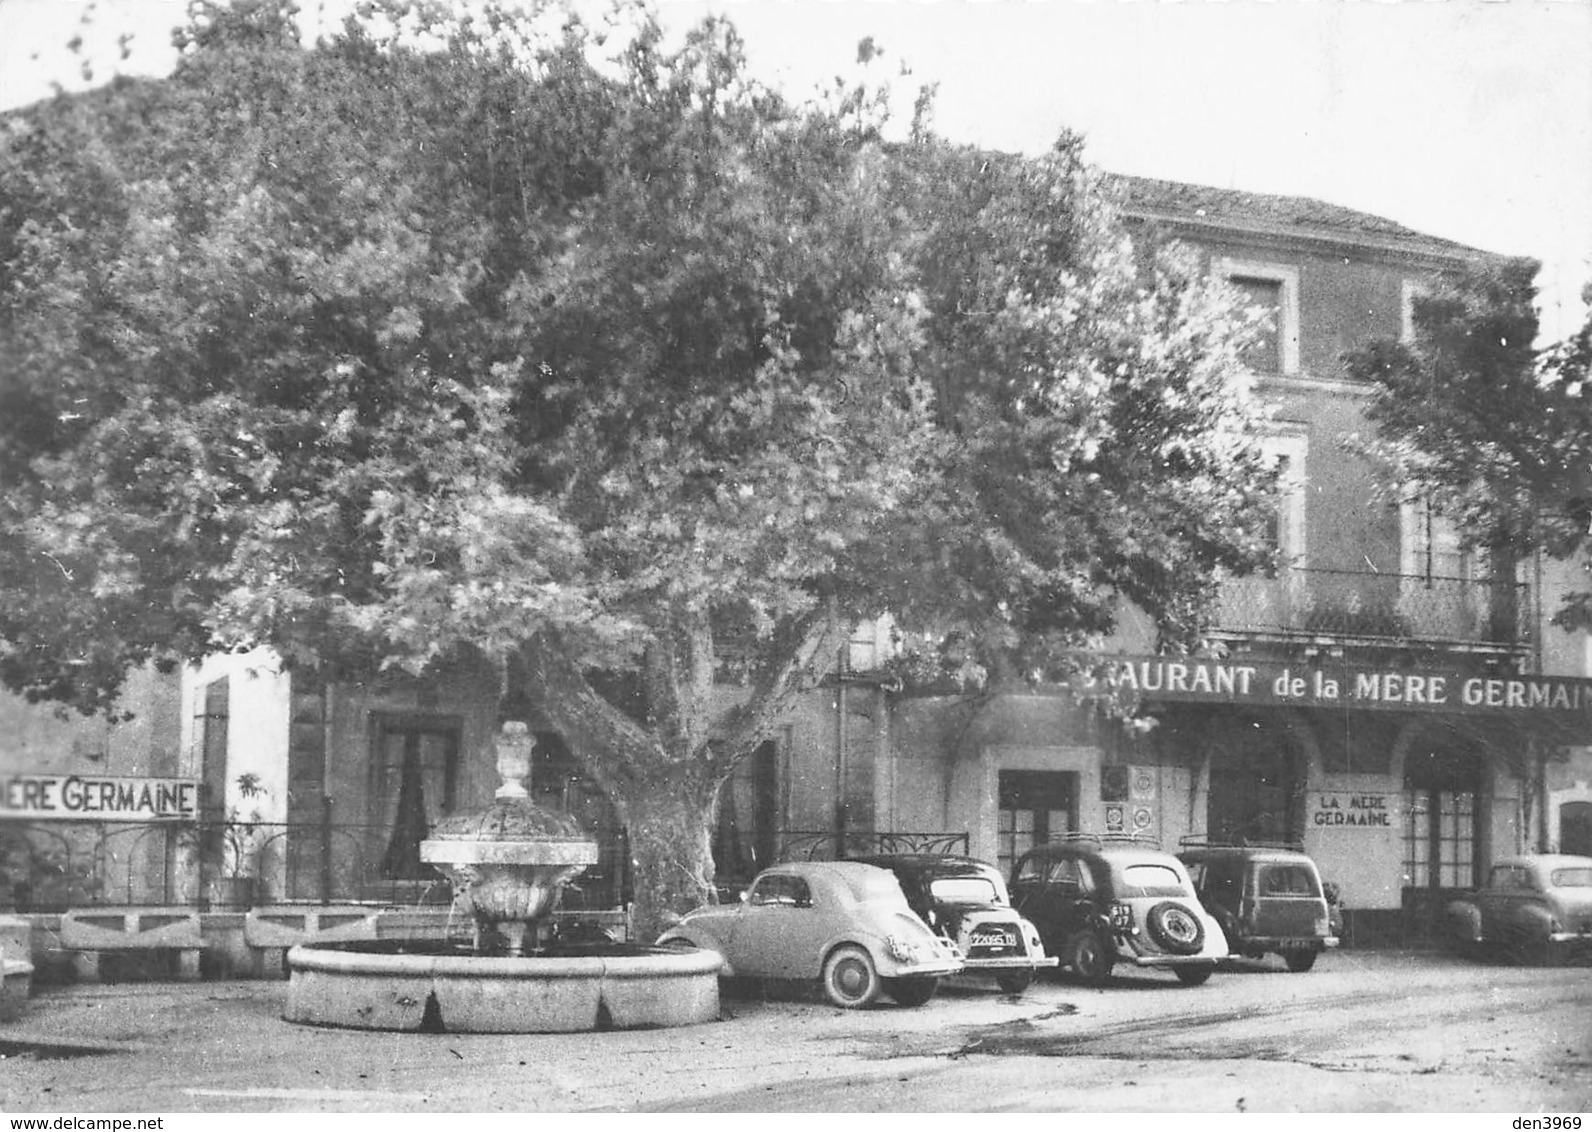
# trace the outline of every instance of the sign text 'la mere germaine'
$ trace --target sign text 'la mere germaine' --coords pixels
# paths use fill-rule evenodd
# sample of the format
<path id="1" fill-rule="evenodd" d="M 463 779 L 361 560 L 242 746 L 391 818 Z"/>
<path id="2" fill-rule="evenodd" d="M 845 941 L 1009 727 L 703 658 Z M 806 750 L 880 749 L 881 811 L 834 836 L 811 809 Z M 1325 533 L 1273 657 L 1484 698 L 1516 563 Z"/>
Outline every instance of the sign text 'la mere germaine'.
<path id="1" fill-rule="evenodd" d="M 1547 714 L 1558 717 L 1592 715 L 1592 680 L 1539 676 L 1479 676 L 1452 670 L 1418 669 L 1364 669 L 1341 665 L 1285 665 L 1274 662 L 1126 656 L 1105 663 L 1106 678 L 1118 687 L 1139 694 L 1144 700 L 1175 700 L 1265 704 L 1459 712 Z"/>

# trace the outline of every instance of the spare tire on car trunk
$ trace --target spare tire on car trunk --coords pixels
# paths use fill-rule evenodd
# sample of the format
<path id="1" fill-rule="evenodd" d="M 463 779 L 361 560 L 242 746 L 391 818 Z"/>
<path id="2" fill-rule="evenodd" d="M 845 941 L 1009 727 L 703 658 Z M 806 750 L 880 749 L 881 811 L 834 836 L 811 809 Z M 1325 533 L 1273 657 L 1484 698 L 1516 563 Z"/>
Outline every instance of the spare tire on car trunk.
<path id="1" fill-rule="evenodd" d="M 1146 921 L 1149 934 L 1156 943 L 1170 953 L 1182 955 L 1196 954 L 1202 949 L 1204 941 L 1204 928 L 1198 917 L 1188 909 L 1174 902 L 1166 901 L 1152 907 L 1147 914 Z"/>

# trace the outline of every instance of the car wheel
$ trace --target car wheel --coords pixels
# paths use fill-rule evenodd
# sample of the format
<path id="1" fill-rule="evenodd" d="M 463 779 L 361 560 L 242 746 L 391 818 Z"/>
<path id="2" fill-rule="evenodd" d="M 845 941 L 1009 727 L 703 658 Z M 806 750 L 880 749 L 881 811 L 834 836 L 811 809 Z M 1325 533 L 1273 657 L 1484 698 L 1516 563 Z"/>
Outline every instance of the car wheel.
<path id="1" fill-rule="evenodd" d="M 1528 928 L 1516 928 L 1510 934 L 1504 949 L 1510 962 L 1525 966 L 1543 966 L 1550 965 L 1552 944 L 1545 936 L 1537 935 Z"/>
<path id="2" fill-rule="evenodd" d="M 822 973 L 823 988 L 827 997 L 837 1006 L 848 1009 L 863 1007 L 873 1002 L 881 992 L 881 981 L 871 957 L 864 948 L 854 945 L 843 945 L 832 952 L 825 961 Z"/>
<path id="3" fill-rule="evenodd" d="M 1180 982 L 1187 986 L 1199 986 L 1208 981 L 1214 972 L 1214 966 L 1210 965 L 1180 965 L 1173 968 L 1174 973 Z"/>
<path id="4" fill-rule="evenodd" d="M 998 988 L 1004 993 L 1010 995 L 1020 995 L 1031 985 L 1034 975 L 1032 970 L 1023 970 L 997 974 L 996 981 Z"/>
<path id="5" fill-rule="evenodd" d="M 1193 955 L 1200 951 L 1204 942 L 1204 929 L 1197 916 L 1181 905 L 1168 901 L 1153 906 L 1147 915 L 1146 922 L 1150 936 L 1159 945 L 1172 954 Z"/>
<path id="6" fill-rule="evenodd" d="M 936 977 L 918 977 L 887 980 L 886 989 L 891 998 L 903 1007 L 917 1007 L 923 1005 L 933 998 L 938 988 L 940 980 Z"/>
<path id="7" fill-rule="evenodd" d="M 1082 931 L 1077 933 L 1068 941 L 1065 951 L 1065 960 L 1077 978 L 1086 983 L 1097 985 L 1106 981 L 1115 962 L 1115 956 L 1109 945 L 1094 931 Z"/>
<path id="8" fill-rule="evenodd" d="M 1318 953 L 1313 950 L 1301 949 L 1284 952 L 1283 957 L 1288 970 L 1295 973 L 1310 972 L 1316 961 Z"/>

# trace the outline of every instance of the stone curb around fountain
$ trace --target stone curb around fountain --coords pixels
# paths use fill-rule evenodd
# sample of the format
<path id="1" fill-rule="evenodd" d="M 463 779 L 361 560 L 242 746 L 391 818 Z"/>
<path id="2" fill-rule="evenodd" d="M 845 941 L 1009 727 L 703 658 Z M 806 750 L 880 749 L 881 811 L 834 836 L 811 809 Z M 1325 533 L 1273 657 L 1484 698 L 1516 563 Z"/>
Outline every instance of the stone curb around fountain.
<path id="1" fill-rule="evenodd" d="M 378 955 L 320 947 L 296 947 L 287 956 L 294 980 L 283 1017 L 301 1024 L 393 1031 L 475 1033 L 548 1033 L 681 1026 L 719 1020 L 718 976 L 721 960 L 715 952 L 639 948 L 634 955 L 530 957 L 404 954 Z"/>

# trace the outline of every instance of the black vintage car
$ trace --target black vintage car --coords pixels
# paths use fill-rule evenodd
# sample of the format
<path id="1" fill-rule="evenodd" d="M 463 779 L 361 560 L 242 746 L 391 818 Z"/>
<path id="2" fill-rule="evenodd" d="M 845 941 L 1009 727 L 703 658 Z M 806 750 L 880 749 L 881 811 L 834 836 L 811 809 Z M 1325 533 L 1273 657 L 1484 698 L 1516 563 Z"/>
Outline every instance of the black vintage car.
<path id="1" fill-rule="evenodd" d="M 1019 994 L 1029 986 L 1037 969 L 1057 966 L 1057 959 L 1046 955 L 1036 927 L 1012 909 L 1003 877 L 994 866 L 970 857 L 928 854 L 889 854 L 857 858 L 861 862 L 889 870 L 895 875 L 910 906 L 931 928 L 957 945 L 965 961 L 964 973 L 992 973 L 999 988 L 1007 994 Z"/>
<path id="2" fill-rule="evenodd" d="M 1185 985 L 1203 984 L 1229 952 L 1220 927 L 1201 906 L 1183 863 L 1153 843 L 1127 835 L 1068 834 L 1024 853 L 1014 868 L 1010 888 L 1014 907 L 1038 926 L 1046 946 L 1081 982 L 1103 985 L 1119 962 L 1140 968 L 1169 970 Z"/>

